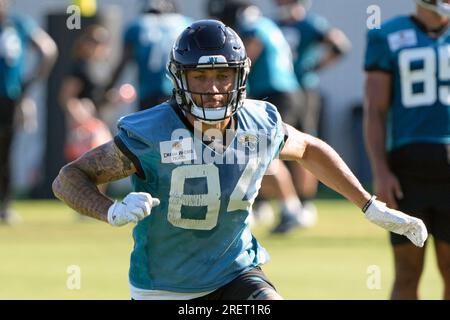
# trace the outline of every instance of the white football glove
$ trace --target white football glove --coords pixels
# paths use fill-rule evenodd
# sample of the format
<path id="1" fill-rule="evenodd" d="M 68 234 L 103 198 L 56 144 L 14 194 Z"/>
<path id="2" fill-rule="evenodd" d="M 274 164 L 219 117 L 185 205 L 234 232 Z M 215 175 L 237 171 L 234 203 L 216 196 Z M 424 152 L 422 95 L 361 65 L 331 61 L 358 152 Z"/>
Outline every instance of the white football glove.
<path id="1" fill-rule="evenodd" d="M 419 247 L 423 247 L 424 243 L 427 238 L 428 234 L 426 227 L 421 219 L 410 216 L 400 211 L 388 208 L 386 204 L 377 200 L 373 197 L 369 206 L 365 211 L 366 218 L 375 224 L 389 231 L 405 236 L 414 244 Z"/>
<path id="2" fill-rule="evenodd" d="M 130 222 L 136 223 L 144 218 L 150 214 L 152 207 L 156 206 L 160 204 L 160 200 L 157 198 L 153 198 L 149 193 L 145 193 L 141 192 L 140 193 L 132 192 L 127 195 L 121 202 L 116 201 L 112 204 L 108 210 L 108 215 L 107 217 L 108 223 L 114 226 L 122 226 Z"/>

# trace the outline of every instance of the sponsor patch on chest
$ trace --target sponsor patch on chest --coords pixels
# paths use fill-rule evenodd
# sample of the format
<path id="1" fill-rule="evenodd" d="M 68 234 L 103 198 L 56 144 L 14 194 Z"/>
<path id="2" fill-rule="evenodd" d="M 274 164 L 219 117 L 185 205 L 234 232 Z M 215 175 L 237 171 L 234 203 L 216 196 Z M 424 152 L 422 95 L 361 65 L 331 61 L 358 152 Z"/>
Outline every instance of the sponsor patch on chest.
<path id="1" fill-rule="evenodd" d="M 196 154 L 194 149 L 193 140 L 192 138 L 186 138 L 184 139 L 178 140 L 164 141 L 160 142 L 160 146 L 161 162 L 164 163 L 180 163 L 185 161 L 196 160 Z"/>
<path id="2" fill-rule="evenodd" d="M 388 39 L 389 47 L 391 51 L 396 51 L 401 48 L 406 47 L 416 46 L 417 44 L 417 37 L 416 32 L 412 29 L 405 29 L 407 30 L 402 30 L 388 35 Z"/>

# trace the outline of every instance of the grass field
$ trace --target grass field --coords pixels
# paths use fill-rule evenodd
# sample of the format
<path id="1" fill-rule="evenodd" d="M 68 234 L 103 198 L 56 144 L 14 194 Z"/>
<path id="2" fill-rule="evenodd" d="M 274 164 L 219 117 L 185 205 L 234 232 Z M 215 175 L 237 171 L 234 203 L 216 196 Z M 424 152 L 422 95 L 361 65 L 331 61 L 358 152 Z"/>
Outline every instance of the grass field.
<path id="1" fill-rule="evenodd" d="M 92 220 L 80 221 L 75 213 L 57 201 L 20 201 L 15 203 L 14 208 L 23 218 L 23 223 L 12 227 L 0 226 L 0 299 L 129 299 L 127 276 L 130 252 L 132 247 L 131 226 L 113 228 L 103 223 Z M 388 242 L 387 233 L 365 220 L 360 212 L 348 202 L 337 200 L 318 200 L 319 222 L 315 228 L 308 230 L 300 230 L 286 236 L 273 236 L 268 233 L 268 227 L 260 227 L 255 230 L 256 236 L 271 254 L 272 260 L 263 269 L 277 287 L 278 291 L 287 299 L 388 299 L 393 276 L 392 255 Z M 421 281 L 421 299 L 437 299 L 441 297 L 442 287 L 435 261 L 433 250 L 427 250 L 425 274 Z M 81 273 L 81 289 L 69 290 L 67 284 L 70 275 L 67 270 L 71 265 L 79 266 Z M 380 272 L 380 287 L 368 288 L 368 282 L 376 285 L 376 275 L 369 266 L 375 266 Z"/>

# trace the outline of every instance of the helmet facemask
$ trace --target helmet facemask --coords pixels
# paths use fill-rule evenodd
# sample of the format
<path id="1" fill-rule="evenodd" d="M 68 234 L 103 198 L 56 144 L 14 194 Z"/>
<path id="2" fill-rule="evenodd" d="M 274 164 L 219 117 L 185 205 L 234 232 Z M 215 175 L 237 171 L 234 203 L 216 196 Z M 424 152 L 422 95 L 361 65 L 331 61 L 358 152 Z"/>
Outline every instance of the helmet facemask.
<path id="1" fill-rule="evenodd" d="M 189 113 L 200 121 L 210 124 L 218 123 L 232 116 L 241 106 L 246 96 L 246 83 L 250 68 L 250 60 L 248 57 L 239 61 L 232 61 L 228 62 L 224 56 L 218 55 L 200 57 L 197 64 L 191 65 L 186 65 L 176 62 L 172 52 L 168 65 L 168 74 L 172 81 L 174 86 L 174 93 L 178 104 L 185 112 Z M 235 71 L 233 85 L 230 91 L 210 93 L 202 92 L 195 92 L 190 89 L 187 79 L 187 72 L 190 70 L 215 69 L 232 67 Z M 209 107 L 204 105 L 204 101 L 209 101 L 208 96 L 214 96 L 217 95 L 224 95 L 224 105 L 219 107 Z M 196 103 L 193 94 L 200 97 Z"/>

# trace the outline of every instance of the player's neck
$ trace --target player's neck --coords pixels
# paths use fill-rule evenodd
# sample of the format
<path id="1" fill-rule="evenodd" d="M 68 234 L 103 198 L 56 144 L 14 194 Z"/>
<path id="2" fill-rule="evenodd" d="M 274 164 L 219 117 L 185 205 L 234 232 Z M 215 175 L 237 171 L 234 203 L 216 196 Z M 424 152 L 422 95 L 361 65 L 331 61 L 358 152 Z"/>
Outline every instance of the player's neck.
<path id="1" fill-rule="evenodd" d="M 426 29 L 430 31 L 442 29 L 443 27 L 447 26 L 449 22 L 449 18 L 445 16 L 442 16 L 433 11 L 418 6 L 416 11 L 415 18 L 426 27 Z"/>

